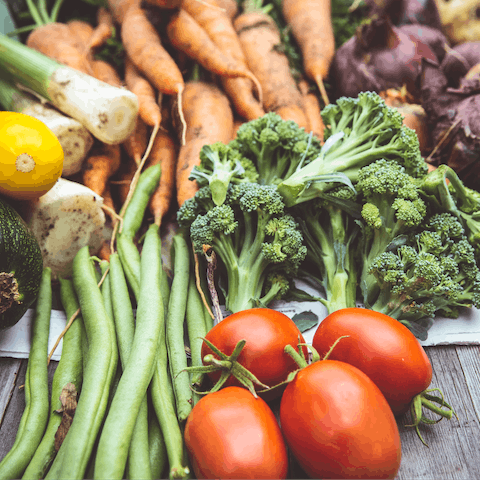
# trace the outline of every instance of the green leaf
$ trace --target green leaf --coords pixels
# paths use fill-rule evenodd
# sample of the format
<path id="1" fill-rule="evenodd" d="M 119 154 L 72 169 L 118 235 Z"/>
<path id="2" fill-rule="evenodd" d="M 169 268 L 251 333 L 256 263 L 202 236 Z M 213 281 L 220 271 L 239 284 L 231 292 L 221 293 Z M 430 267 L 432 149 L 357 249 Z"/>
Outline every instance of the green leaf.
<path id="1" fill-rule="evenodd" d="M 302 333 L 312 328 L 318 324 L 318 316 L 311 311 L 304 311 L 293 316 L 292 319 Z"/>

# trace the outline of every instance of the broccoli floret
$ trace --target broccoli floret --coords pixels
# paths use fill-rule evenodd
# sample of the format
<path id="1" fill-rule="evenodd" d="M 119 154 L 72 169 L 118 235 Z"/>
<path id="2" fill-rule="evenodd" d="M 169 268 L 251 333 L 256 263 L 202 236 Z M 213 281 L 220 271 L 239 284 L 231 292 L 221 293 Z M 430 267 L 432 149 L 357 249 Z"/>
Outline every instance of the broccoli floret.
<path id="1" fill-rule="evenodd" d="M 307 247 L 307 256 L 302 268 L 301 273 L 319 283 L 323 290 L 325 299 L 320 300 L 327 308 L 329 314 L 339 309 L 356 306 L 356 295 L 358 248 L 357 236 L 361 230 L 357 222 L 360 217 L 360 207 L 356 200 L 356 194 L 346 186 L 338 186 L 329 193 L 308 202 L 299 204 L 292 209 L 297 218 L 302 230 Z"/>
<path id="2" fill-rule="evenodd" d="M 251 160 L 255 166 L 259 176 L 257 181 L 262 184 L 273 184 L 277 183 L 293 174 L 298 167 L 306 164 L 318 157 L 321 146 L 319 140 L 308 133 L 291 120 L 284 120 L 274 112 L 269 112 L 263 116 L 245 123 L 241 125 L 237 132 L 236 138 L 229 143 L 230 148 L 238 151 L 241 156 Z"/>
<path id="3" fill-rule="evenodd" d="M 361 214 L 364 221 L 363 240 L 363 265 L 360 277 L 360 284 L 365 303 L 369 304 L 378 293 L 378 285 L 369 272 L 370 265 L 377 256 L 391 249 L 393 245 L 404 242 L 405 236 L 415 230 L 422 222 L 427 214 L 426 206 L 420 195 L 415 178 L 406 173 L 405 168 L 394 161 L 381 159 L 359 170 L 357 188 L 362 206 Z"/>
<path id="4" fill-rule="evenodd" d="M 347 185 L 354 185 L 358 179 L 359 169 L 381 158 L 398 162 L 410 176 L 419 177 L 427 174 L 427 164 L 421 157 L 418 138 L 415 131 L 403 125 L 403 116 L 395 109 L 387 106 L 382 98 L 376 92 L 361 92 L 357 98 L 343 97 L 339 98 L 336 103 L 327 105 L 322 112 L 322 118 L 325 125 L 325 142 L 318 158 L 299 168 L 289 177 L 284 176 L 278 187 L 285 200 L 286 205 L 290 206 L 306 201 L 331 188 L 331 182 L 341 182 Z"/>
<path id="5" fill-rule="evenodd" d="M 429 173 L 419 181 L 419 186 L 423 196 L 434 212 L 448 212 L 456 216 L 461 222 L 465 229 L 465 233 L 469 241 L 475 250 L 475 257 L 478 263 L 480 260 L 480 193 L 470 188 L 465 186 L 454 170 L 450 167 L 446 165 L 441 165 L 437 168 Z"/>
<path id="6" fill-rule="evenodd" d="M 256 182 L 258 178 L 258 173 L 252 161 L 244 157 L 236 150 L 229 145 L 225 145 L 219 141 L 211 145 L 204 145 L 201 150 L 199 155 L 200 159 L 200 164 L 194 167 L 190 173 L 189 180 L 196 180 L 200 186 L 209 185 L 212 192 L 212 197 L 215 204 L 220 205 L 225 201 L 226 193 L 230 182 L 234 183 L 247 182 Z"/>
<path id="7" fill-rule="evenodd" d="M 475 261 L 473 248 L 464 234 L 462 225 L 456 217 L 448 213 L 440 213 L 428 218 L 418 233 L 410 235 L 408 243 L 392 250 L 380 254 L 370 264 L 369 273 L 375 277 L 379 287 L 379 295 L 369 307 L 398 319 L 411 327 L 413 323 L 426 318 L 432 318 L 437 314 L 454 318 L 458 317 L 460 307 L 480 307 L 480 272 Z"/>
<path id="8" fill-rule="evenodd" d="M 214 205 L 209 187 L 201 188 L 193 198 L 185 202 L 176 214 L 180 226 L 189 226 L 191 239 L 196 252 L 203 252 L 203 245 L 209 245 L 217 255 L 224 269 L 218 269 L 218 283 L 222 286 L 225 293 L 225 306 L 232 313 L 259 305 L 267 305 L 274 299 L 280 298 L 288 292 L 289 284 L 286 279 L 294 277 L 307 252 L 299 226 L 292 216 L 285 212 L 285 206 L 281 197 L 274 186 L 247 182 L 234 185 L 230 183 L 223 205 Z M 205 198 L 207 194 L 211 195 L 209 201 Z"/>

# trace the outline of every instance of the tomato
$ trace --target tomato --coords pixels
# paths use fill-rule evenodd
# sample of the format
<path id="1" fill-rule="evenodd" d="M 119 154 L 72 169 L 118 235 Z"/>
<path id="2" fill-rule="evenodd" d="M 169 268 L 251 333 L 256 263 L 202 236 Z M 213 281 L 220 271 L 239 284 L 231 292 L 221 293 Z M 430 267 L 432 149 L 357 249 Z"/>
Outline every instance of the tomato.
<path id="1" fill-rule="evenodd" d="M 202 397 L 192 410 L 187 419 L 184 433 L 185 443 L 196 478 L 207 479 L 217 478 L 228 479 L 250 478 L 259 479 L 286 479 L 288 468 L 288 459 L 286 446 L 280 428 L 272 411 L 266 402 L 260 398 L 255 398 L 246 388 L 231 386 Z"/>
<path id="2" fill-rule="evenodd" d="M 347 479 L 357 478 L 368 479 L 394 478 L 400 466 L 401 458 L 401 441 L 395 418 L 385 398 L 378 388 L 365 374 L 355 367 L 344 362 L 332 360 L 320 360 L 309 365 L 298 372 L 292 382 L 287 385 L 282 397 L 280 407 L 280 422 L 285 439 L 293 454 L 307 474 L 312 478 Z"/>
<path id="3" fill-rule="evenodd" d="M 389 403 L 395 415 L 401 415 L 407 411 L 412 400 L 416 395 L 422 392 L 430 385 L 432 378 L 432 366 L 422 346 L 410 330 L 398 321 L 384 314 L 363 308 L 348 308 L 336 311 L 326 317 L 320 324 L 313 338 L 312 345 L 323 356 L 340 336 L 349 335 L 349 337 L 340 340 L 331 353 L 329 359 L 343 361 L 355 366 L 368 375 L 380 389 Z"/>
<path id="4" fill-rule="evenodd" d="M 296 349 L 300 338 L 301 344 L 305 341 L 300 331 L 294 322 L 286 315 L 273 309 L 261 308 L 254 308 L 235 313 L 227 317 L 211 329 L 205 337 L 222 352 L 230 356 L 237 343 L 243 339 L 246 343 L 237 361 L 253 374 L 263 383 L 269 386 L 277 385 L 286 379 L 288 373 L 298 368 L 296 364 L 290 356 L 284 352 L 285 345 L 290 344 Z M 269 400 L 279 396 L 283 390 L 276 389 L 263 397 Z M 240 385 L 237 379 L 232 376 L 226 381 L 225 386 Z M 207 344 L 203 343 L 202 350 L 202 358 L 208 354 L 213 353 Z M 221 374 L 217 371 L 209 374 L 212 381 L 216 382 Z M 308 354 L 307 350 L 304 346 L 304 355 Z"/>

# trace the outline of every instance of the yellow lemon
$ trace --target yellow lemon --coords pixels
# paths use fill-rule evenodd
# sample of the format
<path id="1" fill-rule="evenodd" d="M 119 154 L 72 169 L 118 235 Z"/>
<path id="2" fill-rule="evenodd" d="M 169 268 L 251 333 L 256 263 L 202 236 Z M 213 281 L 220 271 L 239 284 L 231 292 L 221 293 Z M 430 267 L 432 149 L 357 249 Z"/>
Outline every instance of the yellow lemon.
<path id="1" fill-rule="evenodd" d="M 12 198 L 22 200 L 36 199 L 50 190 L 61 175 L 63 166 L 64 154 L 62 147 L 57 138 L 49 128 L 41 121 L 31 116 L 22 113 L 1 111 L 0 116 L 0 193 Z"/>

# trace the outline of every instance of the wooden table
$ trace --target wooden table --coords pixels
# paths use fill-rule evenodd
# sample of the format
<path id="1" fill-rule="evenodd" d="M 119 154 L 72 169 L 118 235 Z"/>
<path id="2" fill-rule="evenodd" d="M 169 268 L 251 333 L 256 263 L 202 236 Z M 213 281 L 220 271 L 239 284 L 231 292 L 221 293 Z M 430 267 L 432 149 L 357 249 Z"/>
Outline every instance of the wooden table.
<path id="1" fill-rule="evenodd" d="M 414 429 L 405 427 L 410 421 L 409 414 L 398 421 L 402 439 L 402 463 L 397 480 L 478 480 L 480 476 L 480 346 L 437 346 L 425 348 L 435 370 L 431 387 L 439 387 L 443 392 L 447 401 L 456 409 L 459 419 L 443 420 L 434 426 L 421 426 L 422 435 L 429 447 L 424 446 L 417 437 Z M 0 358 L 0 460 L 3 458 L 13 443 L 15 435 L 24 406 L 23 392 L 17 387 L 23 384 L 27 360 Z M 53 361 L 49 369 L 50 381 L 57 363 Z M 296 478 L 302 478 L 299 469 L 291 466 Z"/>

